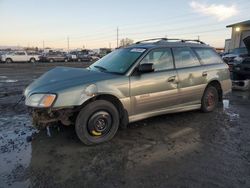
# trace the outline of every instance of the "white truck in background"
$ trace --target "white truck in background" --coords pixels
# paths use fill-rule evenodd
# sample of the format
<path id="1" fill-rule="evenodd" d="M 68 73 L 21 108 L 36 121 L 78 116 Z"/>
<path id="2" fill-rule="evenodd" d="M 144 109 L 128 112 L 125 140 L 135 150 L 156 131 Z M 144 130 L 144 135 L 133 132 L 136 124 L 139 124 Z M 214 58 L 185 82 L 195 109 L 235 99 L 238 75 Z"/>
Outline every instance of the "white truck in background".
<path id="1" fill-rule="evenodd" d="M 6 63 L 19 62 L 27 62 L 36 63 L 34 62 L 39 61 L 39 55 L 35 53 L 31 52 L 21 51 L 16 51 L 14 52 L 10 52 L 6 54 L 2 55 L 1 56 L 1 61 Z"/>

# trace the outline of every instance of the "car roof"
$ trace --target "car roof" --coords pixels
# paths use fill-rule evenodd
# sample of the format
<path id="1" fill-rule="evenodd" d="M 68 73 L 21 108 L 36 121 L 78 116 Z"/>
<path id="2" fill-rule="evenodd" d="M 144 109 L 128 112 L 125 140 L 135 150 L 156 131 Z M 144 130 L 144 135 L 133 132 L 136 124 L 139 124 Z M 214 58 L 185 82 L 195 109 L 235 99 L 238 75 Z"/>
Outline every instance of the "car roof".
<path id="1" fill-rule="evenodd" d="M 191 47 L 208 48 L 212 48 L 212 47 L 208 45 L 201 41 L 197 40 L 192 40 L 174 39 L 167 39 L 163 38 L 158 40 L 157 39 L 152 39 L 153 40 L 157 40 L 156 42 L 147 42 L 151 40 L 151 39 L 142 41 L 137 42 L 125 48 L 145 48 L 149 49 L 163 47 Z"/>

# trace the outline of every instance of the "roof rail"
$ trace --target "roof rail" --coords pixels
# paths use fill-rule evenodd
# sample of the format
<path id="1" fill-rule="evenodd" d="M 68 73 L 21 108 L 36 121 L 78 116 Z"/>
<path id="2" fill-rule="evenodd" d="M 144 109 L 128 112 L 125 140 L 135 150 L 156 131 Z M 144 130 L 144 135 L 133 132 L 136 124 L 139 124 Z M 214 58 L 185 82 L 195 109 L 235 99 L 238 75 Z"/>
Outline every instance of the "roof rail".
<path id="1" fill-rule="evenodd" d="M 204 42 L 199 40 L 193 39 L 185 39 L 181 41 L 184 42 L 196 42 L 202 44 L 206 44 Z"/>
<path id="2" fill-rule="evenodd" d="M 136 42 L 135 44 L 139 44 L 145 42 L 158 40 L 154 43 L 158 43 L 171 41 L 175 41 L 184 42 L 182 43 L 187 42 L 196 42 L 201 44 L 205 44 L 205 43 L 199 40 L 191 39 L 185 39 L 169 38 L 155 38 L 151 39 L 148 39 Z"/>
<path id="3" fill-rule="evenodd" d="M 163 40 L 167 40 L 167 38 L 152 38 L 154 39 L 149 39 L 138 41 L 134 44 L 139 44 L 143 42 L 153 41 L 156 40 L 160 41 Z"/>

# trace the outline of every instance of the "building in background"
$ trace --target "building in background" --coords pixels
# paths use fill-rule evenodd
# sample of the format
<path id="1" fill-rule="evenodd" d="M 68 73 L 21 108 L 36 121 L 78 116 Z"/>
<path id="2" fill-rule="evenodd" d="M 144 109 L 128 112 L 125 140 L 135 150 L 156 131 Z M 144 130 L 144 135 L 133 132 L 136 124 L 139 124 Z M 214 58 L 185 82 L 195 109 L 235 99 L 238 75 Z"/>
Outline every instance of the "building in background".
<path id="1" fill-rule="evenodd" d="M 230 47 L 231 39 L 226 39 L 225 41 L 224 52 L 229 52 L 230 51 Z"/>
<path id="2" fill-rule="evenodd" d="M 236 23 L 226 26 L 228 28 L 232 28 L 232 30 L 231 39 L 226 39 L 225 44 L 225 52 L 228 52 L 232 50 L 233 49 L 238 48 L 245 47 L 243 40 L 245 38 L 248 36 L 250 36 L 250 20 L 249 20 L 241 22 L 237 23 Z"/>

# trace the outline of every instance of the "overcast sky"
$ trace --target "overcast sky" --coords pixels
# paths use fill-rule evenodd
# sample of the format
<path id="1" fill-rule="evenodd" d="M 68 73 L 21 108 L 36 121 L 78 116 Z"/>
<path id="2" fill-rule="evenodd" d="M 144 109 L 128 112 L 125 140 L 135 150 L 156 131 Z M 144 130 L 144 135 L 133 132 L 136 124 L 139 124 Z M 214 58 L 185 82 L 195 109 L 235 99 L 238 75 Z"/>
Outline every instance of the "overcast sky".
<path id="1" fill-rule="evenodd" d="M 198 0 L 176 0 L 172 1 L 160 0 L 92 0 L 11 0 L 0 0 L 0 46 L 7 45 L 34 46 L 42 47 L 44 42 L 46 47 L 50 47 L 67 48 L 67 37 L 69 37 L 70 44 L 70 48 L 80 48 L 84 46 L 88 48 L 108 47 L 110 43 L 112 47 L 116 47 L 116 28 L 119 27 L 119 38 L 123 38 L 127 37 L 133 39 L 134 41 L 147 38 L 162 37 L 184 38 L 195 39 L 200 35 L 200 39 L 215 47 L 223 47 L 225 39 L 230 37 L 232 31 L 224 26 L 236 22 L 250 19 L 250 0 Z"/>

